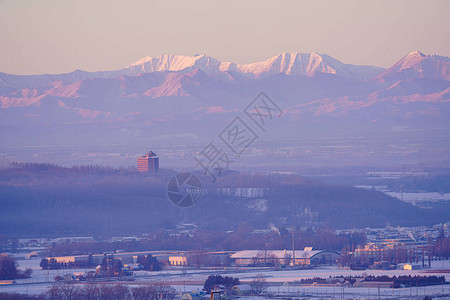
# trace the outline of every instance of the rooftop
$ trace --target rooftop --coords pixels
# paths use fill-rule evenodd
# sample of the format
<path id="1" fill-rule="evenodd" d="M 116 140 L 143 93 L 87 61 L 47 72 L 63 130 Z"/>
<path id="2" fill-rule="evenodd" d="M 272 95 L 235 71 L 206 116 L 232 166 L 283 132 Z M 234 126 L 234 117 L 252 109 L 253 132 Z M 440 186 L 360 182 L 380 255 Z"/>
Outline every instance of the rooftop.
<path id="1" fill-rule="evenodd" d="M 157 154 L 152 151 L 150 151 L 145 155 L 141 157 L 147 157 L 145 158 L 152 157 L 157 157 Z"/>
<path id="2" fill-rule="evenodd" d="M 239 251 L 230 256 L 233 259 L 250 259 L 258 256 L 258 254 L 260 255 L 265 251 L 263 250 L 245 250 L 243 251 Z M 324 252 L 328 252 L 324 250 L 307 251 L 303 250 L 295 250 L 295 255 L 296 259 L 303 258 L 310 258 L 319 253 Z M 276 258 L 281 259 L 285 258 L 285 255 L 291 255 L 292 257 L 292 250 L 268 250 L 267 253 L 269 255 L 274 255 Z"/>

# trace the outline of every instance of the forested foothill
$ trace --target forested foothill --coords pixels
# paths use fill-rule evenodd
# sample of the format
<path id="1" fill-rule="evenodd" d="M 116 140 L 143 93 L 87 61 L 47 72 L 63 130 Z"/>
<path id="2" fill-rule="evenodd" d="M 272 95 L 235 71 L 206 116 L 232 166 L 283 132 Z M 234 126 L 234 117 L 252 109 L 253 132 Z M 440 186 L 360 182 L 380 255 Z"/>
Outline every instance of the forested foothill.
<path id="1" fill-rule="evenodd" d="M 421 209 L 377 191 L 337 185 L 330 185 L 295 175 L 225 172 L 213 183 L 210 177 L 201 173 L 196 173 L 200 179 L 204 188 L 202 198 L 192 207 L 182 209 L 173 205 L 167 198 L 167 184 L 176 171 L 164 169 L 155 174 L 142 174 L 133 169 L 98 166 L 84 166 L 64 167 L 52 164 L 30 163 L 15 163 L 0 170 L 0 233 L 10 237 L 78 235 L 101 236 L 127 235 L 173 229 L 181 222 L 196 224 L 198 229 L 215 232 L 236 231 L 242 222 L 256 228 L 267 228 L 272 225 L 278 228 L 301 226 L 311 227 L 352 228 L 395 226 L 429 225 L 448 221 L 449 207 L 434 209 Z"/>

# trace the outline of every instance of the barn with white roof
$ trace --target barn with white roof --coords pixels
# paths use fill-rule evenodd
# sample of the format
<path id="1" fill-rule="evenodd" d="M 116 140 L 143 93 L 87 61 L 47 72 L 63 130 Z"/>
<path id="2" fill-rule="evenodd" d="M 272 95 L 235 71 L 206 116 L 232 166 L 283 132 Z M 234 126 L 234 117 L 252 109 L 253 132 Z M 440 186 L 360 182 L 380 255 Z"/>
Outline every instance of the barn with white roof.
<path id="1" fill-rule="evenodd" d="M 230 256 L 232 264 L 239 266 L 262 265 L 293 265 L 293 250 L 245 250 L 241 251 L 238 251 Z M 341 255 L 335 251 L 321 250 L 314 250 L 310 247 L 308 247 L 303 250 L 295 250 L 295 265 L 327 265 L 336 264 Z"/>

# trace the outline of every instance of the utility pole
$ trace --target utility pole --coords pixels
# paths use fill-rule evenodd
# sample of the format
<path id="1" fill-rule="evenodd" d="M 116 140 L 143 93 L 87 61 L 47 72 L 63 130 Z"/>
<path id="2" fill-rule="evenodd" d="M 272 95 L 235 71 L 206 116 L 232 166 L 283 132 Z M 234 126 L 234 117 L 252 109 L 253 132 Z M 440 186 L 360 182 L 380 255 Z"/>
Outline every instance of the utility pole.
<path id="1" fill-rule="evenodd" d="M 294 225 L 292 232 L 292 242 L 293 256 L 292 254 L 293 260 L 293 266 L 295 266 L 295 227 Z"/>

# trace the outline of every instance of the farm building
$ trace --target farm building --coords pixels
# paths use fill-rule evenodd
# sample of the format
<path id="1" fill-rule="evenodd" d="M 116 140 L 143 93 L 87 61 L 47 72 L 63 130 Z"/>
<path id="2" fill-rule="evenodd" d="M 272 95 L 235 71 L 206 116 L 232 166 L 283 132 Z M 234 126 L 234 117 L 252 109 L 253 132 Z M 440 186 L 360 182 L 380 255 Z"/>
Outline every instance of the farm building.
<path id="1" fill-rule="evenodd" d="M 248 295 L 252 293 L 252 287 L 250 285 L 246 284 L 239 284 L 241 285 L 236 285 L 232 287 L 232 291 L 238 295 Z"/>
<path id="2" fill-rule="evenodd" d="M 294 256 L 292 251 L 282 250 L 249 250 L 239 251 L 231 255 L 231 263 L 237 266 L 260 265 L 322 265 L 326 264 L 330 265 L 336 263 L 340 256 L 338 252 L 323 250 L 313 250 L 309 247 L 304 250 L 295 250 L 295 263 L 293 258 Z"/>

